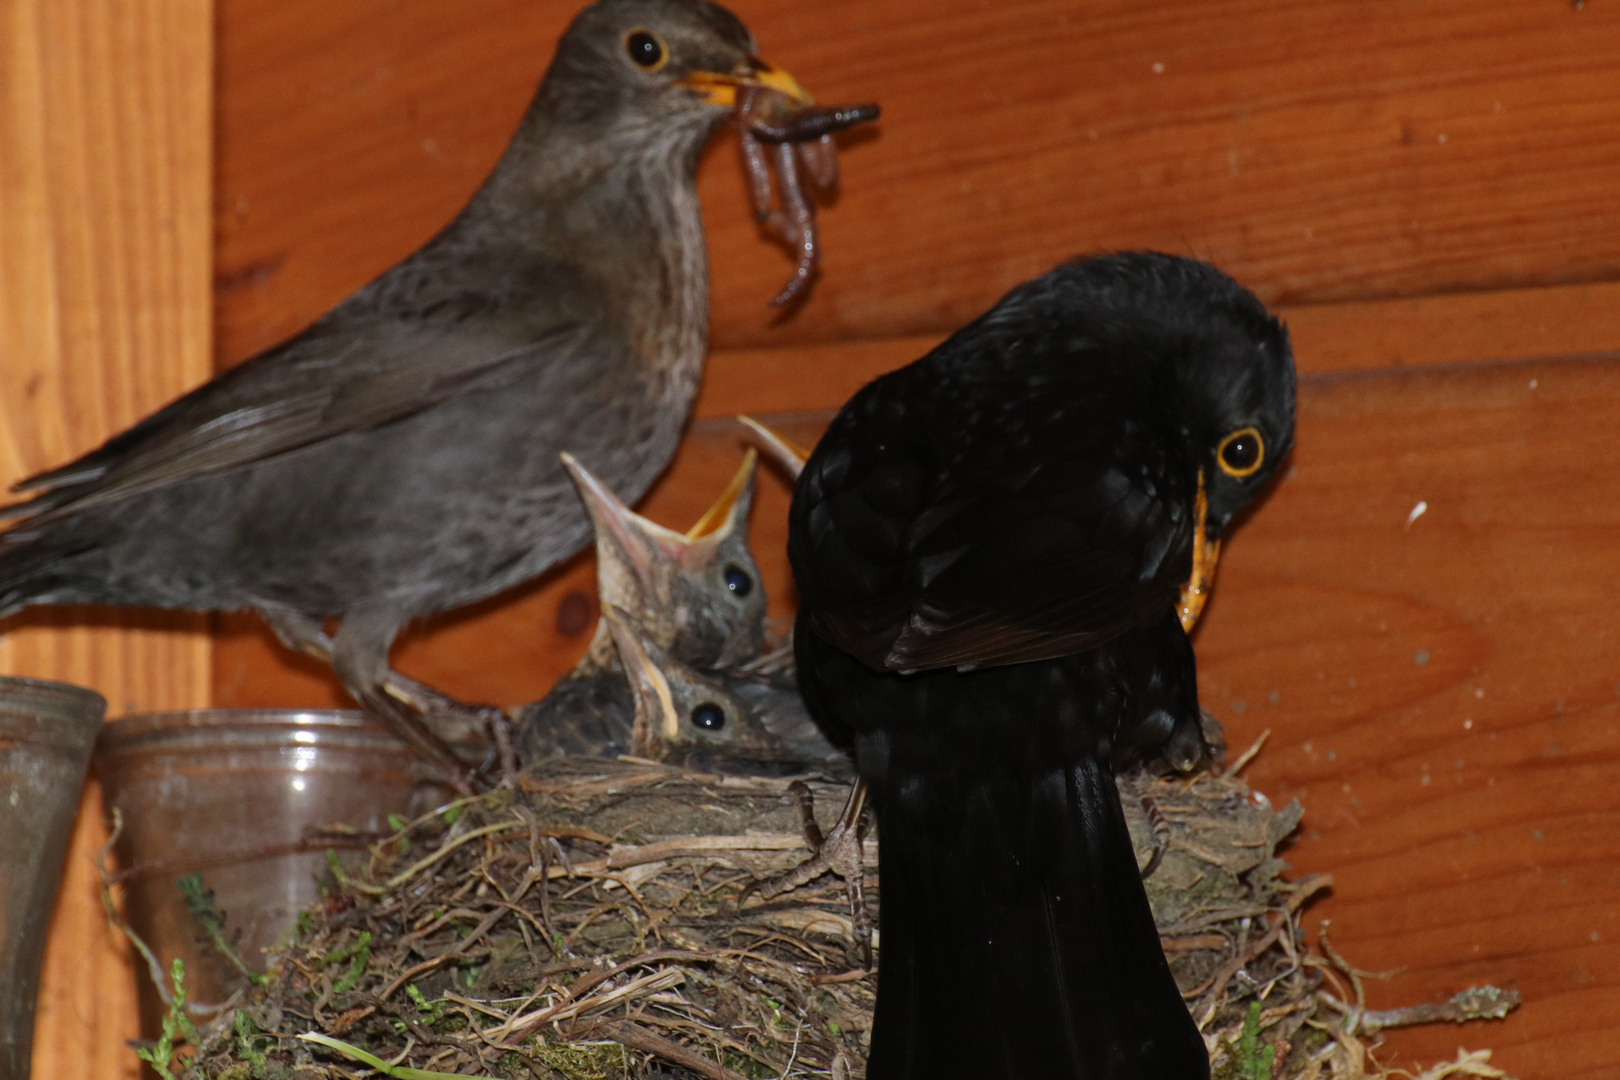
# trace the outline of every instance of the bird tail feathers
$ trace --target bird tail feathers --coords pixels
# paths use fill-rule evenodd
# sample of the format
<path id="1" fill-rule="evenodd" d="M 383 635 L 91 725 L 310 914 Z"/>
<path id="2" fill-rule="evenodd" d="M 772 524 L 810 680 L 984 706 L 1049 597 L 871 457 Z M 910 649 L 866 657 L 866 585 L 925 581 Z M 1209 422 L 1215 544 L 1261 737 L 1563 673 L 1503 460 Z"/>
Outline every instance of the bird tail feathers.
<path id="1" fill-rule="evenodd" d="M 1105 762 L 1087 758 L 1054 769 L 1031 786 L 980 779 L 957 790 L 934 774 L 892 771 L 878 816 L 882 873 L 880 995 L 868 1077 L 882 1080 L 1208 1080 L 1208 1053 L 1171 977 L 1142 884 L 1111 770 Z"/>
<path id="2" fill-rule="evenodd" d="M 50 542 L 26 523 L 0 534 L 0 619 L 26 606 L 49 599 L 70 585 L 76 576 L 69 566 L 92 545 L 68 545 Z"/>

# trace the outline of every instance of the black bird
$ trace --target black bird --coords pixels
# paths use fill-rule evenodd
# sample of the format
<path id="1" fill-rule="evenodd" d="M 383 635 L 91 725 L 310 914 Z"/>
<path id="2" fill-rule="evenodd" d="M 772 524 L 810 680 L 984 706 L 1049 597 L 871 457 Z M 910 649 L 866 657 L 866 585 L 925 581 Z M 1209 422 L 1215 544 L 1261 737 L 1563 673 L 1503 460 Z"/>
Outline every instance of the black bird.
<path id="1" fill-rule="evenodd" d="M 635 502 L 668 462 L 693 402 L 706 343 L 708 290 L 704 234 L 693 177 L 699 153 L 744 93 L 770 92 L 809 102 L 793 79 L 758 58 L 752 35 L 732 13 L 702 0 L 601 0 L 576 16 L 501 162 L 458 217 L 421 249 L 351 296 L 298 336 L 194 390 L 80 459 L 21 483 L 34 498 L 8 510 L 25 521 L 0 537 L 0 616 L 31 604 L 84 604 L 215 610 L 257 608 L 287 645 L 330 657 L 347 690 L 447 769 L 458 769 L 454 757 L 397 699 L 423 696 L 388 668 L 390 644 L 407 620 L 470 603 L 533 577 L 584 545 L 590 529 L 557 458 L 568 449 L 625 498 Z M 321 631 L 327 617 L 342 619 L 334 640 Z"/>
<path id="2" fill-rule="evenodd" d="M 1019 287 L 924 358 L 867 386 L 841 410 L 795 486 L 788 547 L 802 602 L 795 635 L 800 680 L 813 716 L 839 739 L 849 738 L 878 816 L 881 884 L 879 993 L 868 1074 L 874 1080 L 1203 1079 L 1210 1073 L 1207 1052 L 1170 975 L 1146 901 L 1113 778 L 1116 769 L 1155 755 L 1188 768 L 1202 755 L 1193 655 L 1183 627 L 1197 617 L 1222 532 L 1283 461 L 1293 440 L 1294 371 L 1286 331 L 1251 294 L 1208 264 L 1157 254 L 1124 254 L 1072 262 Z"/>
<path id="3" fill-rule="evenodd" d="M 631 510 L 603 483 L 568 454 L 563 459 L 595 531 L 598 597 L 601 610 L 618 609 L 622 618 L 661 651 L 680 663 L 711 669 L 739 667 L 759 655 L 765 639 L 766 595 L 748 542 L 747 525 L 755 488 L 757 455 L 751 450 L 717 501 L 685 535 L 662 527 Z M 614 756 L 630 752 L 635 700 L 606 618 L 600 621 L 585 655 L 545 698 L 523 707 L 518 713 L 514 738 L 523 761 L 559 754 Z"/>

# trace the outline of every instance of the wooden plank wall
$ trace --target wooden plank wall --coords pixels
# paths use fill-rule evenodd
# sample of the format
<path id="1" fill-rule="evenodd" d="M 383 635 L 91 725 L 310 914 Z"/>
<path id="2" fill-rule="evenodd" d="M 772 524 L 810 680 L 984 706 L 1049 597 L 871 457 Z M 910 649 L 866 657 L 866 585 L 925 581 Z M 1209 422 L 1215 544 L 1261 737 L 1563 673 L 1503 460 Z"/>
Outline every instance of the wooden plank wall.
<path id="1" fill-rule="evenodd" d="M 701 183 L 714 260 L 714 356 L 693 436 L 647 511 L 672 526 L 691 523 L 736 461 L 735 410 L 766 413 L 806 439 L 863 379 L 914 356 L 1016 282 L 1077 251 L 1146 246 L 1213 258 L 1286 312 L 1305 377 L 1294 467 L 1231 543 L 1199 645 L 1203 692 L 1239 747 L 1272 730 L 1250 778 L 1275 799 L 1302 798 L 1307 824 L 1290 857 L 1301 870 L 1335 872 L 1336 892 L 1321 907 L 1340 949 L 1366 968 L 1406 967 L 1399 979 L 1369 984 L 1375 1007 L 1440 997 L 1478 980 L 1518 987 L 1528 1004 L 1503 1025 L 1396 1033 L 1389 1052 L 1400 1063 L 1451 1056 L 1457 1044 L 1497 1047 L 1497 1062 L 1525 1080 L 1620 1078 L 1620 680 L 1612 638 L 1615 419 L 1620 343 L 1620 168 L 1620 6 L 1563 0 L 1284 0 L 1069 0 L 735 0 L 766 54 L 829 101 L 880 100 L 882 128 L 849 140 L 842 199 L 822 216 L 826 274 L 804 310 L 778 322 L 762 306 L 787 269 L 783 251 L 759 238 L 745 210 L 733 146 L 722 139 L 704 161 Z M 519 116 L 575 0 L 220 1 L 215 275 L 218 359 L 230 364 L 286 336 L 431 235 L 479 182 Z M 589 636 L 556 618 L 562 596 L 590 589 L 590 565 L 581 560 L 536 587 L 422 627 L 397 654 L 407 671 L 464 695 L 503 702 L 538 697 Z M 251 621 L 226 621 L 214 649 L 214 698 L 221 704 L 325 703 L 340 700 L 317 670 L 284 660 Z M 786 486 L 769 482 L 755 514 L 755 541 L 778 613 L 792 607 L 781 548 Z"/>
<path id="2" fill-rule="evenodd" d="M 738 3 L 765 53 L 829 101 L 876 99 L 886 107 L 881 129 L 845 144 L 843 197 L 822 216 L 826 273 L 808 306 L 779 323 L 761 306 L 786 269 L 781 249 L 760 240 L 745 211 L 733 146 L 721 140 L 700 176 L 713 253 L 715 353 L 692 437 L 647 511 L 682 528 L 700 512 L 736 459 L 735 411 L 769 414 L 805 440 L 864 379 L 913 357 L 1016 282 L 1077 251 L 1146 246 L 1213 258 L 1286 312 L 1305 379 L 1294 468 L 1232 542 L 1199 644 L 1203 692 L 1239 747 L 1273 732 L 1250 777 L 1275 799 L 1302 798 L 1307 824 L 1290 857 L 1301 870 L 1335 872 L 1336 893 L 1320 907 L 1340 948 L 1367 969 L 1406 968 L 1368 991 L 1377 1007 L 1442 997 L 1481 980 L 1518 987 L 1528 1003 L 1503 1025 L 1395 1033 L 1388 1053 L 1400 1064 L 1451 1057 L 1457 1044 L 1497 1047 L 1497 1062 L 1525 1079 L 1620 1077 L 1620 702 L 1611 613 L 1619 487 L 1612 472 L 1620 361 L 1592 355 L 1620 349 L 1620 99 L 1620 8 L 1600 1 L 1393 2 L 842 0 L 814 4 Z M 343 6 L 222 2 L 217 329 L 224 363 L 276 341 L 422 241 L 451 214 L 493 161 L 525 103 L 572 2 L 362 0 Z M 562 596 L 591 591 L 591 566 L 580 560 L 538 587 L 428 624 L 398 654 L 411 673 L 471 697 L 510 702 L 538 696 L 582 648 L 587 633 L 557 621 Z M 239 621 L 217 642 L 215 691 L 222 703 L 337 701 L 329 680 L 277 658 L 260 629 Z M 768 482 L 755 515 L 755 542 L 778 614 L 792 608 L 781 546 L 787 487 Z"/>
<path id="3" fill-rule="evenodd" d="M 158 0 L 132 5 L 109 0 L 8 0 L 0 6 L 0 391 L 0 483 L 6 484 L 91 448 L 207 375 L 211 365 L 210 242 L 211 4 L 206 0 Z M 37 1016 L 34 1075 L 42 1080 L 136 1076 L 136 1062 L 122 1040 L 137 1033 L 132 984 L 123 944 L 103 917 L 91 860 L 105 839 L 94 782 L 87 789 L 53 924 Z M 70 681 L 94 687 L 108 698 L 110 714 L 203 705 L 211 697 L 209 643 L 201 618 L 62 612 L 8 619 L 0 639 L 0 672 Z"/>

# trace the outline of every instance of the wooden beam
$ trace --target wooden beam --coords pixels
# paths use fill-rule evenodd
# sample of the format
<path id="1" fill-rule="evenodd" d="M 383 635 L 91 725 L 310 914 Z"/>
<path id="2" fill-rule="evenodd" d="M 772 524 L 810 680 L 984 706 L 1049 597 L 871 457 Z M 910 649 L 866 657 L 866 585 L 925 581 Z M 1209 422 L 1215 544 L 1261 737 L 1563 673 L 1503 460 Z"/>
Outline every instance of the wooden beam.
<path id="1" fill-rule="evenodd" d="M 733 4 L 763 51 L 826 101 L 877 100 L 886 110 L 876 132 L 849 138 L 841 198 L 821 215 L 825 273 L 810 302 L 783 321 L 764 306 L 788 268 L 784 251 L 761 237 L 747 209 L 733 143 L 722 139 L 704 162 L 700 181 L 714 259 L 714 339 L 719 348 L 945 332 L 974 315 L 1010 286 L 1075 253 L 1146 246 L 1211 258 L 1272 302 L 1293 304 L 1435 295 L 1620 279 L 1619 100 L 1611 90 L 1620 56 L 1620 5 L 1604 2 L 1289 0 L 997 0 L 747 0 Z M 577 0 L 221 1 L 220 278 L 222 357 L 235 360 L 283 339 L 430 236 L 463 204 L 504 147 Z"/>
<path id="2" fill-rule="evenodd" d="M 1375 372 L 1485 361 L 1519 361 L 1561 355 L 1620 351 L 1620 284 L 1596 284 L 1473 294 L 1283 308 L 1301 371 L 1310 375 L 1355 371 Z M 823 344 L 721 350 L 712 354 L 696 408 L 697 428 L 643 508 L 656 521 L 683 529 L 695 521 L 733 468 L 738 436 L 728 423 L 738 412 L 782 418 L 805 416 L 800 435 L 812 442 L 826 416 L 869 380 L 921 355 L 942 337 L 929 334 Z M 594 597 L 593 563 L 583 557 L 529 587 L 417 625 L 401 639 L 397 659 L 433 684 L 483 700 L 507 702 L 533 699 L 574 663 L 587 638 L 560 630 L 555 612 L 565 596 Z M 220 705 L 346 705 L 347 701 L 327 669 L 282 650 L 254 616 L 228 617 L 215 648 L 215 692 Z M 756 555 L 765 563 L 778 558 L 781 535 L 774 524 L 756 527 Z M 785 512 L 769 484 L 762 488 L 756 523 Z"/>
<path id="3" fill-rule="evenodd" d="M 1322 373 L 1570 356 L 1620 351 L 1620 282 L 1386 300 L 1280 307 L 1278 313 L 1288 325 L 1300 373 Z M 878 375 L 918 358 L 944 338 L 941 333 L 824 344 L 720 350 L 712 355 L 695 412 L 699 418 L 719 419 L 742 413 L 775 413 L 838 408 L 860 387 Z"/>
<path id="4" fill-rule="evenodd" d="M 0 362 L 0 481 L 7 483 L 81 453 L 208 376 L 210 365 L 211 0 L 5 0 L 0 5 Z M 137 1062 L 122 1040 L 136 1034 L 133 991 L 124 943 L 105 925 L 89 860 L 103 843 L 99 798 L 91 785 L 64 875 L 41 987 L 33 1073 L 40 1080 L 136 1075 Z M 109 699 L 110 713 L 202 706 L 210 700 L 209 644 L 199 619 L 58 612 L 17 616 L 0 626 L 0 671 L 92 685 Z"/>

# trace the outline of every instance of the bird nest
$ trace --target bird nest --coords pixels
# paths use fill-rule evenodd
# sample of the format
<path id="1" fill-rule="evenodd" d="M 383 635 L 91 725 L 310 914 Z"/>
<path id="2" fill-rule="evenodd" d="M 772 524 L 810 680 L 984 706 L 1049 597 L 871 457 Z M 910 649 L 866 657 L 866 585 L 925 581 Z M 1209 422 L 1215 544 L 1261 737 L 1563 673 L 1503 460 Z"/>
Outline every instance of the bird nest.
<path id="1" fill-rule="evenodd" d="M 653 1077 L 861 1077 L 877 981 L 863 963 L 844 883 L 831 874 L 768 901 L 748 894 L 749 883 L 793 867 L 807 855 L 788 779 L 701 774 L 642 762 L 556 759 L 525 775 L 519 787 L 452 804 L 406 825 L 371 848 L 365 865 L 346 869 L 334 856 L 324 902 L 301 917 L 293 939 L 275 954 L 263 985 L 246 988 L 206 1031 L 186 1073 L 215 1080 L 334 1077 L 381 1073 L 407 1080 L 447 1075 L 582 1080 Z M 1371 1055 L 1379 1029 L 1399 1024 L 1503 1015 L 1516 1002 L 1510 992 L 1477 989 L 1441 1005 L 1379 1013 L 1362 1008 L 1358 973 L 1334 952 L 1324 932 L 1313 951 L 1300 930 L 1303 908 L 1331 882 L 1324 875 L 1289 881 L 1277 851 L 1302 816 L 1297 802 L 1278 810 L 1229 772 L 1184 778 L 1126 777 L 1120 790 L 1143 865 L 1164 849 L 1146 883 L 1171 967 L 1211 1051 L 1215 1078 L 1387 1076 Z M 1423 1077 L 1502 1076 L 1481 1051 L 1429 1071 Z M 809 777 L 821 816 L 837 813 L 845 787 Z M 867 842 L 866 897 L 877 906 L 875 842 Z"/>

